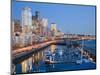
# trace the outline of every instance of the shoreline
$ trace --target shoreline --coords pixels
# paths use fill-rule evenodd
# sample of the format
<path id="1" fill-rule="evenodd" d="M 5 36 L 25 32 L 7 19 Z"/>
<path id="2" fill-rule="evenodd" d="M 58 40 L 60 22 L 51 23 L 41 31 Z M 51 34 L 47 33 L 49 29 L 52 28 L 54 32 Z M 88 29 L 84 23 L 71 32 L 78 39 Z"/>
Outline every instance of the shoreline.
<path id="1" fill-rule="evenodd" d="M 55 44 L 66 45 L 64 42 L 63 40 L 63 42 L 61 41 L 62 42 L 56 41 L 47 41 L 49 42 L 41 43 L 39 44 L 26 47 L 17 49 L 12 51 L 12 55 L 13 57 L 12 58 L 15 63 L 16 61 L 23 58 L 24 59 L 26 57 L 28 57 L 34 53 L 37 52 L 42 49 L 52 44 Z M 93 58 L 93 61 L 97 62 L 96 61 L 96 57 L 90 53 L 86 51 L 85 52 L 89 54 L 89 56 Z"/>

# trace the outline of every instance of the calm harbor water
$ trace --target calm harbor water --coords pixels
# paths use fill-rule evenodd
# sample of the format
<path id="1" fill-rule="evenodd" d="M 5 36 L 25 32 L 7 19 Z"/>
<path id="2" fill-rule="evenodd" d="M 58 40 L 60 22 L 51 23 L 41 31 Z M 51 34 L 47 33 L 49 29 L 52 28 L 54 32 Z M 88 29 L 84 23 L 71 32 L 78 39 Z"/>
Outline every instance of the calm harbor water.
<path id="1" fill-rule="evenodd" d="M 50 45 L 50 46 L 42 50 L 37 53 L 32 55 L 30 58 L 26 59 L 20 63 L 16 64 L 16 71 L 17 75 L 19 73 L 29 73 L 42 72 L 46 72 L 61 71 L 77 70 L 79 70 L 95 69 L 96 68 L 96 64 L 87 58 L 83 57 L 81 54 L 80 50 L 77 48 L 69 48 L 65 45 Z M 85 46 L 86 46 L 93 49 L 93 50 L 89 52 L 91 52 L 96 55 L 95 52 L 96 54 L 95 46 L 96 48 L 95 41 L 96 40 L 90 40 L 88 41 L 84 41 Z"/>
<path id="2" fill-rule="evenodd" d="M 84 47 L 85 45 L 88 49 L 87 50 L 94 55 L 96 55 L 96 40 L 89 40 L 87 41 L 88 40 L 84 41 Z M 89 48 L 90 48 L 90 49 L 89 50 Z"/>

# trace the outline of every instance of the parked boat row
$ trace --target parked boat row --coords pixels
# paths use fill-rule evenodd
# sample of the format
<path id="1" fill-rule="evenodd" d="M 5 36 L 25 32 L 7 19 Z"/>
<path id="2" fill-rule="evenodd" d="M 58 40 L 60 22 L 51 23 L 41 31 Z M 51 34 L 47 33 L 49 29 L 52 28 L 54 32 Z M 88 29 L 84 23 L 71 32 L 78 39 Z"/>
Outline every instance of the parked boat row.
<path id="1" fill-rule="evenodd" d="M 45 53 L 45 60 L 44 60 L 46 64 L 59 63 L 64 63 L 62 62 L 71 63 L 80 64 L 84 63 L 93 62 L 93 60 L 90 56 L 89 58 L 89 54 L 83 50 L 83 49 L 80 43 L 76 41 L 71 41 L 67 40 L 66 43 L 66 49 L 60 49 L 56 48 L 54 53 L 50 52 L 52 51 L 50 50 L 45 51 L 44 55 Z"/>

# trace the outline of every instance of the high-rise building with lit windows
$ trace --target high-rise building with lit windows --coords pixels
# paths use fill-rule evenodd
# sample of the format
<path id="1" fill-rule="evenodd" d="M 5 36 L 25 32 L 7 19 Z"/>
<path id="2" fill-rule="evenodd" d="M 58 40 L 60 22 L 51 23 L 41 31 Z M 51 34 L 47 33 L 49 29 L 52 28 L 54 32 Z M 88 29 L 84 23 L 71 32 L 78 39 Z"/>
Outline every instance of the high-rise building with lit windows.
<path id="1" fill-rule="evenodd" d="M 43 36 L 47 36 L 48 32 L 47 34 L 47 31 L 48 19 L 44 18 L 42 19 L 43 31 Z"/>
<path id="2" fill-rule="evenodd" d="M 32 12 L 31 8 L 27 7 L 26 7 L 22 9 L 21 16 L 21 20 L 22 32 L 20 36 L 21 42 L 20 40 L 21 45 L 26 46 L 32 43 L 33 42 L 29 40 L 32 40 L 30 39 L 32 34 L 31 35 L 32 22 Z"/>
<path id="3" fill-rule="evenodd" d="M 57 30 L 56 23 L 52 23 L 51 26 L 52 36 L 55 36 L 57 34 Z"/>
<path id="4" fill-rule="evenodd" d="M 30 32 L 32 25 L 32 12 L 31 8 L 27 7 L 23 8 L 22 10 L 21 17 L 22 15 L 21 22 L 22 28 L 22 32 L 26 33 Z"/>

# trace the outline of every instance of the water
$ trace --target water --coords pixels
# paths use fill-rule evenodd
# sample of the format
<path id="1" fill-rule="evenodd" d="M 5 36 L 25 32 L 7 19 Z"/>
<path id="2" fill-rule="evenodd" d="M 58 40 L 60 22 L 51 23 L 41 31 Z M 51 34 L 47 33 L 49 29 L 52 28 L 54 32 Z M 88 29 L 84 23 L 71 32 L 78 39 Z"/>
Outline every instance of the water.
<path id="1" fill-rule="evenodd" d="M 86 48 L 91 48 L 87 50 L 89 51 L 89 52 L 95 55 L 96 55 L 96 40 L 89 40 L 87 41 L 88 40 L 84 41 L 84 46 L 88 47 Z"/>
<path id="2" fill-rule="evenodd" d="M 32 55 L 30 58 L 26 59 L 20 63 L 16 64 L 16 72 L 17 74 L 22 73 L 29 73 L 44 72 L 51 72 L 60 71 L 81 70 L 90 69 L 94 69 L 96 68 L 96 64 L 91 61 L 87 58 L 83 57 L 81 59 L 81 53 L 79 49 L 77 48 L 69 48 L 65 45 L 52 45 L 42 50 L 37 53 Z M 84 44 L 95 49 L 95 46 L 92 44 L 95 43 L 94 41 L 84 41 Z M 77 61 L 82 61 L 81 63 L 77 63 Z M 92 42 L 93 42 L 93 43 L 89 43 Z"/>
<path id="3" fill-rule="evenodd" d="M 92 48 L 93 49 L 97 48 L 96 47 L 96 40 L 89 40 L 87 41 L 86 39 L 85 43 L 87 46 Z"/>
<path id="4" fill-rule="evenodd" d="M 84 43 L 83 46 L 84 50 L 85 50 L 94 55 L 96 55 L 96 40 L 83 40 L 78 42 L 82 43 L 80 44 Z"/>

